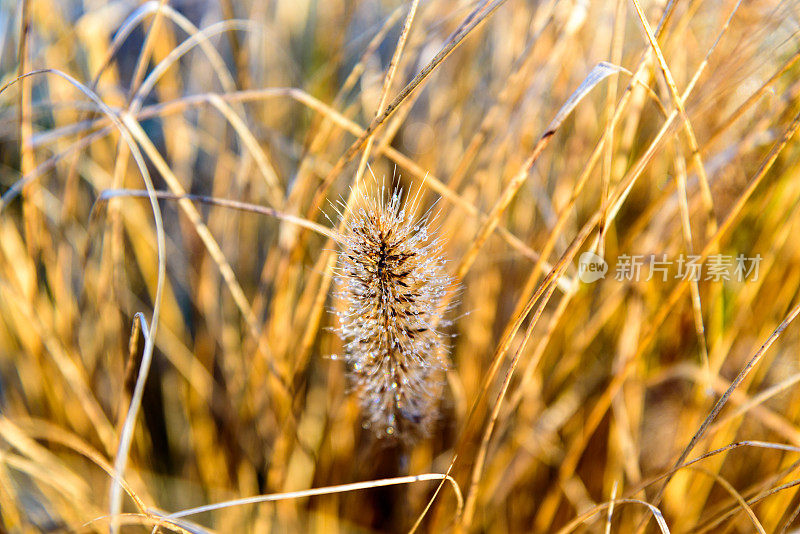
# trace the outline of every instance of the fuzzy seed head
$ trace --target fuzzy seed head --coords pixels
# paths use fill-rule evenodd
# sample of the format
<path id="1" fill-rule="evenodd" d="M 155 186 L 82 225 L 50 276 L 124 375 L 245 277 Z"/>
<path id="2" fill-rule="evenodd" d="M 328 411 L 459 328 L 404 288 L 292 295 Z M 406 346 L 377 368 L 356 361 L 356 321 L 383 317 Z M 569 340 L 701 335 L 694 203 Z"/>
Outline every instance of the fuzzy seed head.
<path id="1" fill-rule="evenodd" d="M 402 191 L 394 190 L 388 202 L 364 194 L 354 208 L 343 235 L 336 276 L 337 296 L 343 301 L 338 312 L 339 332 L 343 340 L 352 383 L 360 399 L 365 428 L 371 428 L 378 437 L 414 438 L 425 434 L 436 415 L 448 361 L 443 347 L 444 336 L 437 328 L 444 325 L 441 320 L 439 306 L 452 281 L 445 273 L 441 241 L 430 235 L 427 217 L 416 221 L 411 208 L 407 211 L 401 200 Z"/>

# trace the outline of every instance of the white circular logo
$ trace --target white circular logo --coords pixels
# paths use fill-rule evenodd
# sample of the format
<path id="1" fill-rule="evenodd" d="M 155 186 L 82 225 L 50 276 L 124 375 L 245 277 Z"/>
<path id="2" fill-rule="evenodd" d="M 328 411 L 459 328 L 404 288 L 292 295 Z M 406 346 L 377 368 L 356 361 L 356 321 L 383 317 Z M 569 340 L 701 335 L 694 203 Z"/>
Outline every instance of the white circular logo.
<path id="1" fill-rule="evenodd" d="M 579 259 L 579 268 L 578 277 L 585 283 L 591 283 L 605 277 L 608 270 L 608 264 L 602 257 L 592 252 L 587 251 L 582 254 Z"/>

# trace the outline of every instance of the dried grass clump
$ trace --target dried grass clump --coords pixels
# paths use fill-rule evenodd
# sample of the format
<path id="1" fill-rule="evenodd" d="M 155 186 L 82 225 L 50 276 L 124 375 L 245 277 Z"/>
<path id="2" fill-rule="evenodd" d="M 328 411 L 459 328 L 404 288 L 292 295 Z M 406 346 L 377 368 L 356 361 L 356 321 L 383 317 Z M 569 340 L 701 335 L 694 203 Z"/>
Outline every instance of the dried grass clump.
<path id="1" fill-rule="evenodd" d="M 381 0 L 92 0 L 4 0 L 0 13 L 0 532 L 242 532 L 677 533 L 792 532 L 800 529 L 800 201 L 800 2 L 796 0 Z M 408 194 L 364 188 L 366 169 L 387 177 L 396 169 Z M 728 258 L 727 276 L 680 276 L 691 265 L 723 267 Z M 740 280 L 735 273 L 738 257 L 760 258 L 757 273 Z M 340 220 L 326 220 L 328 202 L 341 197 Z M 591 280 L 580 276 L 580 257 L 591 258 Z M 435 231 L 424 213 L 436 205 Z"/>

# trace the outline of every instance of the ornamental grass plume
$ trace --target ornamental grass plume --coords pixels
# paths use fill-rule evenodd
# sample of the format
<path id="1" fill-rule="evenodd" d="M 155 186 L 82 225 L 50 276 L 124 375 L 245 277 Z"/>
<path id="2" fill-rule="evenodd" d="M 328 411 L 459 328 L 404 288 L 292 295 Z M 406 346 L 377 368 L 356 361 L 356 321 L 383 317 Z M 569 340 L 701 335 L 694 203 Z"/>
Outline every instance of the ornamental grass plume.
<path id="1" fill-rule="evenodd" d="M 441 241 L 430 230 L 430 210 L 420 218 L 414 218 L 419 194 L 409 205 L 400 188 L 393 189 L 387 201 L 383 185 L 379 192 L 360 192 L 341 236 L 339 261 L 336 271 L 336 294 L 341 304 L 335 312 L 339 320 L 338 332 L 343 341 L 352 386 L 359 397 L 364 419 L 362 427 L 371 429 L 377 437 L 393 437 L 411 441 L 426 434 L 436 416 L 448 362 L 444 340 L 445 336 L 439 328 L 448 325 L 442 318 L 441 303 L 453 280 L 445 273 Z"/>

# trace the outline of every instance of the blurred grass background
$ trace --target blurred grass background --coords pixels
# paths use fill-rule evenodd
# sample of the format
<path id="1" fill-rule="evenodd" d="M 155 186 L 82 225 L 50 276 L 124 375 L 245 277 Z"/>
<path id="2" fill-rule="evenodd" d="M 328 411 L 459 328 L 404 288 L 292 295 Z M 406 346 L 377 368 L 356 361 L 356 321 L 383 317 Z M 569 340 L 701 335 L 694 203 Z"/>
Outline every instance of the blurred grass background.
<path id="1" fill-rule="evenodd" d="M 756 353 L 797 302 L 800 283 L 800 147 L 792 137 L 800 108 L 800 4 L 793 1 L 647 1 L 641 7 L 665 63 L 654 52 L 634 1 L 441 1 L 420 2 L 387 96 L 397 104 L 374 131 L 370 167 L 377 176 L 397 177 L 402 186 L 423 189 L 426 207 L 437 201 L 449 270 L 461 283 L 452 325 L 451 368 L 433 435 L 409 448 L 365 431 L 340 358 L 326 264 L 332 244 L 315 232 L 279 218 L 186 199 L 158 201 L 164 225 L 156 225 L 146 197 L 118 194 L 121 189 L 145 190 L 142 174 L 121 132 L 76 85 L 51 71 L 21 79 L 0 93 L 0 528 L 10 532 L 108 531 L 111 473 L 146 344 L 136 313 L 152 320 L 158 276 L 158 232 L 165 236 L 165 275 L 154 349 L 124 475 L 129 490 L 122 530 L 148 532 L 159 515 L 229 499 L 450 470 L 465 502 L 445 482 L 420 524 L 421 531 L 524 532 L 660 531 L 643 503 L 617 503 L 610 518 L 604 503 L 623 498 L 649 502 L 660 510 L 671 532 L 783 532 L 800 528 L 799 329 L 791 324 L 767 351 Z M 0 73 L 4 84 L 35 69 L 57 69 L 92 91 L 125 121 L 157 190 L 241 201 L 330 226 L 328 201 L 348 197 L 364 142 L 363 129 L 375 122 L 384 80 L 412 3 L 318 0 L 171 1 L 1 0 Z M 185 518 L 191 532 L 401 532 L 410 530 L 438 488 L 435 480 L 223 508 Z M 614 278 L 614 259 L 622 255 L 761 255 L 757 280 L 684 281 L 673 277 L 621 281 Z M 606 278 L 590 284 L 578 281 L 577 254 L 591 249 L 610 261 Z M 759 358 L 703 433 L 700 426 L 755 353 Z M 664 478 L 696 435 L 688 459 L 747 440 Z M 582 98 L 551 136 L 547 125 L 583 83 Z M 626 69 L 586 86 L 586 79 L 603 60 Z M 455 44 L 447 58 L 431 63 L 439 51 Z"/>

